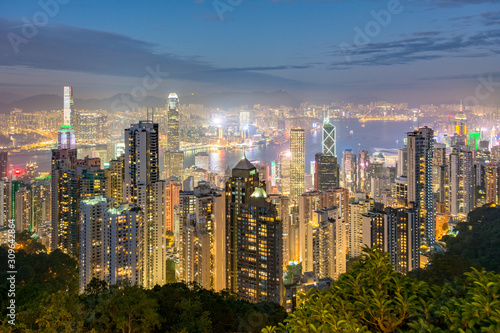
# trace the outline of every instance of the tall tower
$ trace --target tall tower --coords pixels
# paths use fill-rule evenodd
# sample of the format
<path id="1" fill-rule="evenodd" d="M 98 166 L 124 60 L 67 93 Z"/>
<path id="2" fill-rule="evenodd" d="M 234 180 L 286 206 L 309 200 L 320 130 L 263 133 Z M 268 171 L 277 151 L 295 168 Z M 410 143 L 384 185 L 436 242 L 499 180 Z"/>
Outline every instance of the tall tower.
<path id="1" fill-rule="evenodd" d="M 343 171 L 342 169 L 343 175 L 343 187 L 347 189 L 352 193 L 355 193 L 357 188 L 357 171 L 356 154 L 350 149 L 346 149 L 343 153 Z"/>
<path id="2" fill-rule="evenodd" d="M 461 102 L 459 113 L 456 114 L 455 119 L 456 130 L 456 134 L 461 135 L 467 135 L 467 118 L 464 112 L 463 111 L 463 105 Z"/>
<path id="3" fill-rule="evenodd" d="M 71 122 L 73 114 L 73 107 L 74 103 L 73 98 L 73 90 L 71 86 L 64 86 L 64 125 L 69 126 L 73 125 L 72 124 Z"/>
<path id="4" fill-rule="evenodd" d="M 238 222 L 240 224 L 241 214 L 244 207 L 248 210 L 249 200 L 256 188 L 260 185 L 257 169 L 244 157 L 232 170 L 232 174 L 226 183 L 226 254 L 226 268 L 227 288 L 234 292 L 238 292 L 237 270 L 238 256 Z"/>
<path id="5" fill-rule="evenodd" d="M 419 213 L 420 224 L 419 225 L 421 234 L 420 239 L 423 245 L 428 247 L 434 244 L 435 240 L 435 205 L 433 191 L 433 158 L 434 148 L 433 129 L 426 127 L 422 127 L 415 131 L 407 134 L 408 187 L 408 203 L 412 202 L 416 203 Z"/>
<path id="6" fill-rule="evenodd" d="M 315 189 L 319 191 L 325 191 L 331 189 L 340 187 L 340 170 L 339 166 L 337 162 L 337 157 L 334 155 L 319 154 L 319 153 L 315 155 L 315 164 L 316 168 L 315 173 Z"/>
<path id="7" fill-rule="evenodd" d="M 8 167 L 8 152 L 6 151 L 0 151 L 0 182 L 3 178 L 7 177 Z"/>
<path id="8" fill-rule="evenodd" d="M 330 123 L 329 118 L 325 117 L 323 125 L 322 138 L 322 150 L 323 154 L 328 155 L 332 155 L 336 156 L 336 129 L 334 125 Z"/>
<path id="9" fill-rule="evenodd" d="M 466 217 L 469 212 L 474 208 L 473 193 L 473 177 L 472 166 L 473 162 L 472 153 L 469 146 L 457 146 L 459 147 L 454 147 L 449 159 L 450 167 L 450 209 L 451 215 L 455 216 Z"/>
<path id="10" fill-rule="evenodd" d="M 237 246 L 237 284 L 238 294 L 241 299 L 256 303 L 266 301 L 281 304 L 282 269 L 283 265 L 282 258 L 283 245 L 282 238 L 282 223 L 277 217 L 277 212 L 274 205 L 269 200 L 267 194 L 263 188 L 257 187 L 250 197 L 248 204 L 243 206 L 240 215 L 240 220 L 237 226 L 238 241 Z"/>
<path id="11" fill-rule="evenodd" d="M 179 99 L 176 93 L 171 93 L 168 97 L 167 105 L 168 109 L 167 114 L 167 151 L 175 152 L 180 150 L 179 135 L 179 124 L 180 118 L 178 108 Z"/>
<path id="12" fill-rule="evenodd" d="M 305 134 L 304 129 L 290 129 L 290 140 L 291 162 L 291 171 L 290 178 L 291 186 L 290 195 L 291 201 L 294 201 L 296 206 L 298 205 L 298 199 L 301 194 L 305 192 L 305 181 L 304 177 L 305 173 Z"/>

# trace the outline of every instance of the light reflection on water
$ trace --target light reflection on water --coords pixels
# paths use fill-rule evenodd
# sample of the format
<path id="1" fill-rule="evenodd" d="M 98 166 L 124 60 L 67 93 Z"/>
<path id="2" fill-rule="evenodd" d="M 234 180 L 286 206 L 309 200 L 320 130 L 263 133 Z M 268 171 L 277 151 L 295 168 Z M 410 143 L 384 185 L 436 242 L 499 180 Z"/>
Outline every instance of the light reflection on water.
<path id="1" fill-rule="evenodd" d="M 414 129 L 417 123 L 410 121 L 390 122 L 378 121 L 366 122 L 364 127 L 355 119 L 332 119 L 332 123 L 337 127 L 337 155 L 341 156 L 344 149 L 352 149 L 355 153 L 362 149 L 367 150 L 371 153 L 381 150 L 402 148 L 406 133 Z M 277 146 L 271 145 L 244 149 L 222 150 L 210 150 L 210 171 L 221 173 L 228 167 L 233 168 L 245 153 L 249 160 L 261 160 L 269 163 L 277 158 L 279 153 L 289 149 L 289 143 Z M 30 161 L 38 164 L 40 172 L 50 172 L 50 151 L 37 151 L 35 152 L 24 152 L 12 153 L 9 157 L 9 163 L 17 167 L 22 167 Z M 310 161 L 314 161 L 314 155 L 321 151 L 321 130 L 311 133 L 306 130 L 306 172 L 309 172 Z M 185 153 L 185 167 L 193 166 L 195 153 L 191 151 Z M 352 129 L 353 135 L 349 134 Z"/>

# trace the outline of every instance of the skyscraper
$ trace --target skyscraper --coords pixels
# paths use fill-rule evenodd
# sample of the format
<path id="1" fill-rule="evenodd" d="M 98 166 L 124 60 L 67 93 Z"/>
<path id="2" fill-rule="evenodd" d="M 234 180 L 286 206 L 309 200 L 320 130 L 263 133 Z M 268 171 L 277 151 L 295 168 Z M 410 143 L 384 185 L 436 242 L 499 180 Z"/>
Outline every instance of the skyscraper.
<path id="1" fill-rule="evenodd" d="M 248 201 L 248 205 L 243 205 L 237 225 L 237 284 L 238 294 L 241 299 L 256 303 L 266 301 L 281 304 L 282 266 L 283 268 L 282 255 L 283 248 L 282 239 L 282 223 L 277 217 L 277 212 L 274 205 L 268 199 L 267 194 L 263 188 L 257 186 Z"/>
<path id="2" fill-rule="evenodd" d="M 8 167 L 8 152 L 6 151 L 0 151 L 0 180 L 1 180 L 6 177 L 7 177 Z"/>
<path id="3" fill-rule="evenodd" d="M 111 198 L 104 196 L 96 196 L 80 202 L 81 219 L 80 224 L 79 279 L 79 289 L 82 293 L 92 278 L 97 278 L 109 284 L 115 284 L 120 281 L 127 280 L 133 285 L 143 285 L 143 246 L 142 242 L 144 229 L 140 208 L 132 204 L 121 204 L 116 206 Z"/>
<path id="4" fill-rule="evenodd" d="M 408 203 L 412 202 L 416 203 L 419 214 L 419 220 L 421 235 L 420 239 L 422 245 L 429 246 L 433 245 L 435 241 L 435 209 L 434 196 L 432 191 L 433 179 L 432 177 L 433 173 L 434 133 L 432 129 L 427 127 L 423 127 L 418 130 L 407 133 L 408 183 Z"/>
<path id="5" fill-rule="evenodd" d="M 343 166 L 342 170 L 343 178 L 343 188 L 347 189 L 352 193 L 356 193 L 357 187 L 357 171 L 356 154 L 350 149 L 346 149 L 343 153 L 343 162 L 342 160 Z"/>
<path id="6" fill-rule="evenodd" d="M 167 115 L 167 125 L 168 123 L 167 130 L 167 151 L 175 152 L 180 150 L 179 135 L 179 127 L 180 117 L 178 109 L 179 99 L 176 93 L 172 93 L 168 95 L 167 108 L 168 106 Z"/>
<path id="7" fill-rule="evenodd" d="M 139 124 L 132 124 L 125 132 L 125 138 L 126 146 L 124 166 L 125 170 L 124 179 L 123 198 L 125 202 L 141 207 L 145 229 L 143 237 L 144 256 L 143 283 L 146 288 L 152 288 L 157 284 L 161 285 L 165 282 L 166 229 L 165 212 L 166 198 L 166 182 L 159 180 L 158 149 L 159 149 L 158 124 L 151 121 L 140 121 Z"/>
<path id="8" fill-rule="evenodd" d="M 73 90 L 71 86 L 64 86 L 64 125 L 69 126 L 73 125 L 72 124 L 73 108 L 74 103 L 73 98 Z"/>
<path id="9" fill-rule="evenodd" d="M 473 193 L 472 152 L 469 146 L 458 146 L 453 148 L 452 152 L 449 159 L 450 167 L 450 213 L 454 216 L 466 217 L 469 212 L 474 208 Z"/>
<path id="10" fill-rule="evenodd" d="M 105 169 L 106 183 L 105 189 L 106 191 L 106 195 L 114 200 L 115 204 L 118 204 L 124 202 L 123 197 L 123 189 L 125 169 L 124 163 L 126 158 L 122 155 L 109 162 L 109 168 Z"/>
<path id="11" fill-rule="evenodd" d="M 456 129 L 455 130 L 457 135 L 467 135 L 467 118 L 464 112 L 463 111 L 463 104 L 461 103 L 460 109 L 459 113 L 456 114 L 455 119 L 455 125 Z"/>
<path id="12" fill-rule="evenodd" d="M 208 153 L 204 152 L 199 152 L 195 154 L 195 166 L 199 168 L 203 169 L 207 171 L 211 171 L 209 169 L 209 164 L 210 156 Z"/>
<path id="13" fill-rule="evenodd" d="M 305 192 L 305 183 L 304 179 L 305 171 L 305 134 L 304 129 L 290 129 L 290 143 L 291 159 L 291 163 L 290 184 L 291 182 L 290 197 L 291 201 L 298 205 L 298 199 L 301 194 Z"/>
<path id="14" fill-rule="evenodd" d="M 241 219 L 241 215 L 244 208 L 248 209 L 250 196 L 254 193 L 255 189 L 260 186 L 259 176 L 255 167 L 244 157 L 232 170 L 232 174 L 226 183 L 226 246 L 227 256 L 226 262 L 227 270 L 227 288 L 234 292 L 238 292 L 237 269 L 238 265 L 238 225 Z"/>
<path id="15" fill-rule="evenodd" d="M 74 141 L 74 133 L 69 125 L 63 125 L 58 133 L 57 149 L 52 149 L 51 182 L 51 225 L 52 223 L 51 250 L 58 248 L 65 252 L 77 255 L 78 243 L 78 202 L 77 179 L 76 169 L 77 165 L 77 152 Z"/>
<path id="16" fill-rule="evenodd" d="M 329 118 L 325 117 L 323 125 L 322 138 L 322 150 L 323 154 L 336 156 L 336 130 L 335 126 L 330 123 Z"/>
<path id="17" fill-rule="evenodd" d="M 315 189 L 319 191 L 325 191 L 331 189 L 336 188 L 340 186 L 340 168 L 337 162 L 337 157 L 334 155 L 319 154 L 319 153 L 315 155 L 315 163 L 316 167 L 315 174 Z"/>
<path id="18" fill-rule="evenodd" d="M 358 156 L 359 156 L 358 161 L 358 191 L 368 193 L 370 190 L 370 172 L 371 168 L 370 161 L 370 157 L 368 151 L 364 150 L 360 150 Z"/>

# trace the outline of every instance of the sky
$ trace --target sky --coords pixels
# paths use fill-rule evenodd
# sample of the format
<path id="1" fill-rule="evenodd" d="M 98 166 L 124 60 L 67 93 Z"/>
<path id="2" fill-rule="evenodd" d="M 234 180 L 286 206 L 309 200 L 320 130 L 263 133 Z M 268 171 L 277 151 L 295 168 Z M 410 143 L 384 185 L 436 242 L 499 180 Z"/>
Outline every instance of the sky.
<path id="1" fill-rule="evenodd" d="M 13 99 L 44 93 L 62 94 L 62 85 L 73 85 L 78 98 L 106 98 L 118 93 L 144 94 L 161 97 L 169 93 L 205 95 L 220 92 L 241 92 L 286 90 L 302 100 L 323 103 L 352 100 L 359 98 L 385 99 L 393 102 L 434 103 L 464 100 L 489 105 L 500 92 L 500 0 L 185 0 L 106 0 L 41 0 L 37 1 L 0 0 L 0 101 L 8 102 Z"/>

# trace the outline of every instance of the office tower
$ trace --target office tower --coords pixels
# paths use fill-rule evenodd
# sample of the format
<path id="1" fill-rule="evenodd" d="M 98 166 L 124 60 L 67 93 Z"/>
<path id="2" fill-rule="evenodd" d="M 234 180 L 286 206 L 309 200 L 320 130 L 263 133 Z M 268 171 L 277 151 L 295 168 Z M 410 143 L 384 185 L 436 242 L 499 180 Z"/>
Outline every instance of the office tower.
<path id="1" fill-rule="evenodd" d="M 76 170 L 77 164 L 77 153 L 74 142 L 74 133 L 69 125 L 63 125 L 58 133 L 57 149 L 52 149 L 51 180 L 51 221 L 52 228 L 51 243 L 51 250 L 58 248 L 67 253 L 71 253 L 77 256 L 78 244 L 78 201 L 77 178 Z"/>
<path id="2" fill-rule="evenodd" d="M 232 174 L 226 183 L 226 245 L 227 257 L 226 255 L 227 288 L 234 292 L 238 292 L 237 270 L 238 254 L 238 225 L 240 222 L 242 211 L 244 207 L 248 208 L 250 196 L 254 193 L 255 189 L 260 186 L 259 181 L 259 176 L 255 167 L 244 157 L 232 170 Z"/>
<path id="3" fill-rule="evenodd" d="M 323 125 L 322 138 L 322 153 L 326 155 L 331 155 L 336 156 L 336 130 L 335 126 L 330 123 L 329 118 L 325 117 Z"/>
<path id="4" fill-rule="evenodd" d="M 343 153 L 343 166 L 342 170 L 343 176 L 343 187 L 347 189 L 352 193 L 355 193 L 357 189 L 357 171 L 356 154 L 350 149 L 346 149 Z"/>
<path id="5" fill-rule="evenodd" d="M 0 151 L 0 180 L 7 177 L 8 169 L 8 152 L 6 151 Z"/>
<path id="6" fill-rule="evenodd" d="M 240 299 L 256 303 L 266 301 L 281 304 L 282 266 L 282 252 L 283 248 L 282 239 L 282 223 L 277 217 L 277 212 L 273 204 L 269 202 L 267 194 L 264 189 L 257 187 L 250 197 L 247 205 L 242 205 L 237 226 L 237 291 Z"/>
<path id="7" fill-rule="evenodd" d="M 457 147 L 453 147 L 449 158 L 450 168 L 450 212 L 452 216 L 466 217 L 469 212 L 473 209 L 473 188 L 472 159 L 472 152 L 468 146 L 459 146 Z"/>
<path id="8" fill-rule="evenodd" d="M 433 156 L 433 192 L 436 198 L 436 209 L 438 213 L 447 213 L 449 210 L 449 169 L 448 156 L 446 152 L 446 145 L 439 143 L 435 143 L 435 148 Z"/>
<path id="9" fill-rule="evenodd" d="M 70 126 L 72 125 L 73 107 L 74 103 L 73 98 L 73 90 L 71 86 L 64 86 L 64 125 L 66 126 Z"/>
<path id="10" fill-rule="evenodd" d="M 96 113 L 81 112 L 78 116 L 79 123 L 78 126 L 78 136 L 79 142 L 88 143 L 93 143 L 97 141 L 99 131 L 98 126 L 98 118 Z"/>
<path id="11" fill-rule="evenodd" d="M 304 176 L 304 184 L 306 192 L 308 190 L 314 189 L 313 188 L 313 178 L 312 174 L 308 173 L 307 172 Z"/>
<path id="12" fill-rule="evenodd" d="M 407 177 L 399 177 L 395 179 L 395 183 L 393 185 L 392 191 L 393 205 L 391 206 L 398 207 L 407 207 L 408 205 L 408 181 Z"/>
<path id="13" fill-rule="evenodd" d="M 277 218 L 281 221 L 282 225 L 282 231 L 283 255 L 282 257 L 283 265 L 287 265 L 291 261 L 298 261 L 299 259 L 298 251 L 295 250 L 295 237 L 299 235 L 292 231 L 290 208 L 289 203 L 289 198 L 280 194 L 268 194 L 270 202 L 274 205 L 277 212 Z"/>
<path id="14" fill-rule="evenodd" d="M 389 253 L 391 262 L 394 266 L 396 270 L 402 273 L 406 273 L 416 268 L 420 268 L 420 256 L 419 252 L 420 246 L 420 236 L 417 210 L 411 207 L 407 208 L 391 208 L 389 207 L 384 210 L 373 209 L 362 216 L 363 224 L 363 243 L 372 248 L 376 248 Z"/>
<path id="15" fill-rule="evenodd" d="M 179 262 L 177 267 L 179 281 L 195 282 L 206 289 L 220 290 L 225 289 L 225 241 L 225 193 L 210 188 L 209 184 L 201 181 L 193 191 L 180 191 L 180 201 L 182 206 L 179 212 L 179 222 Z"/>
<path id="16" fill-rule="evenodd" d="M 362 221 L 362 216 L 374 207 L 374 201 L 365 197 L 366 198 L 362 198 L 356 197 L 352 203 L 349 203 L 349 243 L 348 241 L 349 257 L 354 258 L 361 256 L 363 244 Z"/>
<path id="17" fill-rule="evenodd" d="M 485 169 L 485 187 L 486 203 L 493 203 L 498 205 L 500 203 L 499 188 L 499 166 L 496 162 L 496 160 L 493 160 L 486 164 Z"/>
<path id="18" fill-rule="evenodd" d="M 289 151 L 279 152 L 278 169 L 278 173 L 277 184 L 280 191 L 283 195 L 288 196 L 290 195 L 291 185 L 290 181 L 291 171 L 291 152 Z"/>
<path id="19" fill-rule="evenodd" d="M 303 129 L 290 129 L 290 150 L 291 154 L 290 175 L 290 197 L 291 201 L 297 205 L 299 196 L 305 192 L 304 173 L 305 175 L 305 133 Z"/>
<path id="20" fill-rule="evenodd" d="M 0 227 L 5 227 L 8 225 L 9 213 L 10 206 L 9 203 L 9 183 L 6 182 L 0 179 Z"/>
<path id="21" fill-rule="evenodd" d="M 432 177 L 433 165 L 434 141 L 433 137 L 434 133 L 432 129 L 427 127 L 422 127 L 418 130 L 407 133 L 408 165 L 408 202 L 415 202 L 419 213 L 420 232 L 421 230 L 420 240 L 424 246 L 428 247 L 434 244 L 435 240 L 435 216 L 434 197 L 432 191 L 433 180 Z"/>
<path id="22" fill-rule="evenodd" d="M 347 226 L 349 222 L 349 191 L 342 188 L 337 188 L 322 192 L 318 191 L 312 191 L 302 194 L 299 198 L 298 245 L 299 247 L 300 259 L 304 273 L 313 270 L 313 230 L 318 225 L 314 223 L 313 214 L 316 210 L 335 208 L 336 215 L 329 216 L 342 223 L 344 230 L 344 236 L 338 239 L 347 242 Z"/>
<path id="23" fill-rule="evenodd" d="M 139 207 L 132 204 L 123 204 L 115 205 L 110 197 L 103 196 L 97 196 L 80 202 L 80 240 L 79 263 L 79 292 L 84 292 L 87 285 L 94 277 L 104 281 L 110 285 L 116 284 L 120 281 L 127 280 L 133 285 L 143 285 L 143 246 L 142 242 L 144 229 L 142 214 Z"/>
<path id="24" fill-rule="evenodd" d="M 325 191 L 329 189 L 336 188 L 340 187 L 340 168 L 337 162 L 337 157 L 334 155 L 327 155 L 317 153 L 319 154 L 315 154 L 315 162 L 316 168 L 314 185 L 315 183 L 315 190 L 320 191 Z"/>
<path id="25" fill-rule="evenodd" d="M 346 271 L 346 232 L 345 223 L 341 220 L 336 219 L 337 214 L 337 208 L 324 209 L 313 212 L 313 269 L 315 276 L 319 279 L 327 278 L 336 279 Z"/>
<path id="26" fill-rule="evenodd" d="M 370 167 L 370 157 L 368 151 L 360 150 L 358 156 L 358 191 L 368 193 L 370 189 L 370 171 L 369 173 Z"/>
<path id="27" fill-rule="evenodd" d="M 158 124 L 148 121 L 140 121 L 139 124 L 132 124 L 129 129 L 125 129 L 125 139 L 126 147 L 124 165 L 125 172 L 124 177 L 123 196 L 124 202 L 128 202 L 138 204 L 138 187 L 140 184 L 149 186 L 153 183 L 159 180 L 158 153 Z"/>
<path id="28" fill-rule="evenodd" d="M 120 203 L 124 202 L 123 193 L 123 189 L 125 169 L 125 159 L 124 155 L 122 155 L 114 159 L 109 162 L 109 167 L 105 171 L 105 183 L 106 183 L 105 187 L 106 195 L 114 200 L 116 205 Z"/>
<path id="29" fill-rule="evenodd" d="M 29 232 L 33 231 L 32 224 L 32 199 L 31 190 L 29 185 L 22 185 L 15 193 L 15 212 L 14 216 L 15 222 L 15 228 L 17 232 L 29 231 Z"/>
<path id="30" fill-rule="evenodd" d="M 207 171 L 210 171 L 209 166 L 209 154 L 205 152 L 200 152 L 195 154 L 195 166 L 198 168 L 203 169 Z"/>
<path id="31" fill-rule="evenodd" d="M 242 132 L 247 131 L 250 123 L 250 113 L 249 111 L 245 111 L 241 110 L 239 114 L 239 128 L 240 132 Z"/>
<path id="32" fill-rule="evenodd" d="M 166 185 L 164 181 L 159 181 L 158 150 L 158 124 L 150 121 L 140 121 L 139 124 L 132 124 L 125 132 L 126 148 L 124 166 L 125 170 L 124 179 L 124 201 L 138 206 L 142 209 L 144 227 L 143 244 L 144 249 L 143 286 L 149 288 L 164 284 L 165 279 L 166 263 L 166 224 L 164 216 L 166 195 Z"/>
<path id="33" fill-rule="evenodd" d="M 175 216 L 174 214 L 175 210 L 175 206 L 179 204 L 179 197 L 181 188 L 181 184 L 172 179 L 167 182 L 166 197 L 166 209 L 165 213 L 166 217 L 166 233 L 174 233 L 175 220 Z"/>
<path id="34" fill-rule="evenodd" d="M 389 178 L 387 177 L 372 177 L 371 180 L 370 193 L 370 197 L 374 199 L 375 201 L 380 202 L 380 201 L 384 194 L 391 186 L 391 182 Z"/>
<path id="35" fill-rule="evenodd" d="M 312 176 L 313 183 L 313 187 L 315 187 L 316 181 L 315 183 L 316 173 L 315 175 L 316 171 L 316 161 L 311 161 L 310 164 L 310 173 Z"/>
<path id="36" fill-rule="evenodd" d="M 167 108 L 168 108 L 167 115 L 167 125 L 168 123 L 167 130 L 167 151 L 175 152 L 180 150 L 179 125 L 180 117 L 178 109 L 179 99 L 176 93 L 172 93 L 168 95 Z"/>
<path id="37" fill-rule="evenodd" d="M 463 104 L 461 103 L 460 109 L 459 113 L 456 114 L 455 119 L 455 125 L 456 129 L 455 130 L 457 135 L 467 135 L 467 118 L 464 112 L 463 111 Z"/>
<path id="38" fill-rule="evenodd" d="M 399 149 L 398 152 L 397 169 L 396 176 L 399 177 L 405 177 L 407 176 L 408 168 L 408 152 L 406 147 L 402 149 Z"/>
<path id="39" fill-rule="evenodd" d="M 79 160 L 77 167 L 77 183 L 79 195 L 78 199 L 79 201 L 88 199 L 93 196 L 101 195 L 105 195 L 105 185 L 106 179 L 104 170 L 100 169 L 100 159 L 96 158 L 92 159 L 85 158 L 84 160 Z"/>
<path id="40" fill-rule="evenodd" d="M 32 230 L 38 232 L 38 227 L 45 222 L 50 220 L 51 205 L 50 200 L 51 200 L 50 191 L 50 177 L 46 176 L 48 177 L 38 179 L 31 184 L 32 206 Z"/>
<path id="41" fill-rule="evenodd" d="M 166 173 L 166 178 L 171 178 L 173 177 L 179 181 L 181 181 L 187 177 L 184 173 L 184 152 L 180 151 L 173 152 L 169 151 L 164 151 L 164 157 Z"/>

